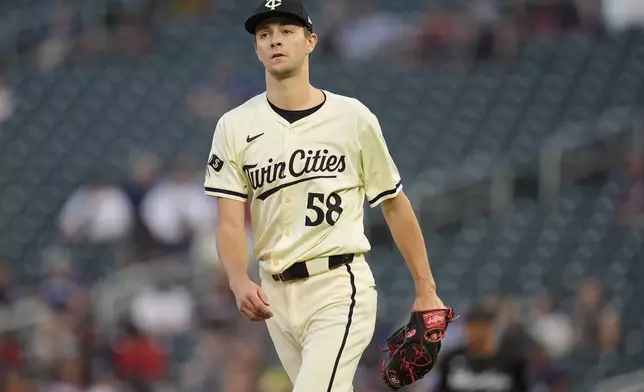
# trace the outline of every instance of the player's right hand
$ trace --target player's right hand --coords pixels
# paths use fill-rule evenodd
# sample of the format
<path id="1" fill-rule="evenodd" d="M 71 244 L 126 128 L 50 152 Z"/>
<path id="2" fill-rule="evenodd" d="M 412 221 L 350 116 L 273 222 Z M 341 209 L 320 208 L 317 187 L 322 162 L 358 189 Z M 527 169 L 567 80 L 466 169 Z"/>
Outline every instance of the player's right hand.
<path id="1" fill-rule="evenodd" d="M 245 280 L 234 285 L 233 292 L 235 296 L 238 309 L 241 314 L 252 321 L 262 321 L 272 317 L 273 315 L 269 307 L 270 307 L 268 300 L 261 287 L 250 279 L 245 279 Z"/>

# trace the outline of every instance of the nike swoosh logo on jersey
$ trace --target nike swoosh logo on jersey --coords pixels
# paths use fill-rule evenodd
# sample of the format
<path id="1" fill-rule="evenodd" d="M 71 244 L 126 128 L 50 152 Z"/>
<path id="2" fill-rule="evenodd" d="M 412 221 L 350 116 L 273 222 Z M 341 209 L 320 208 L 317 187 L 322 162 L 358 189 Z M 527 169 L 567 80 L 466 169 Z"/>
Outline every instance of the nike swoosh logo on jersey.
<path id="1" fill-rule="evenodd" d="M 250 143 L 263 135 L 265 133 L 260 133 L 262 134 L 259 134 L 255 136 L 251 137 L 252 136 L 247 136 L 247 140 L 246 138 L 247 143 Z"/>
<path id="2" fill-rule="evenodd" d="M 272 195 L 276 193 L 282 189 L 301 183 L 317 179 L 323 179 L 327 178 L 329 179 L 338 177 L 335 175 L 319 175 L 321 176 L 316 176 L 305 178 L 300 179 L 279 185 L 260 194 L 257 198 L 258 199 L 263 201 Z"/>

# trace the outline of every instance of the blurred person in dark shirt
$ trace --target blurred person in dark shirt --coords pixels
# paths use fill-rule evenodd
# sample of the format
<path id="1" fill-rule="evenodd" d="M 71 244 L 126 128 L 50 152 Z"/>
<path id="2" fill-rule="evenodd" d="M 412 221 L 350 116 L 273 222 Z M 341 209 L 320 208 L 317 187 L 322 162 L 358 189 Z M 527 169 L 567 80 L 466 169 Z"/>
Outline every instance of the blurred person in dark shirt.
<path id="1" fill-rule="evenodd" d="M 577 11 L 576 3 L 572 0 L 546 0 L 538 2 L 527 2 L 526 7 L 526 14 L 529 18 L 530 33 L 535 36 L 551 36 L 563 32 L 568 32 L 576 30 L 580 24 L 579 15 Z"/>
<path id="2" fill-rule="evenodd" d="M 568 376 L 558 364 L 553 359 L 549 354 L 548 350 L 544 347 L 536 344 L 530 352 L 530 376 L 531 392 L 571 392 L 571 385 Z"/>
<path id="3" fill-rule="evenodd" d="M 527 392 L 527 363 L 521 356 L 508 350 L 501 350 L 496 340 L 494 327 L 495 313 L 486 307 L 478 306 L 469 315 L 466 322 L 464 344 L 442 354 L 439 360 L 437 371 L 438 375 L 437 392 Z"/>
<path id="4" fill-rule="evenodd" d="M 156 241 L 162 244 L 164 255 L 182 255 L 192 247 L 195 239 L 202 235 L 210 235 L 215 226 L 216 218 L 216 205 L 210 203 L 207 197 L 203 193 L 203 186 L 194 175 L 198 172 L 196 162 L 188 153 L 182 153 L 175 158 L 168 171 L 168 175 L 162 179 L 146 194 L 141 206 L 141 216 Z"/>
<path id="5" fill-rule="evenodd" d="M 0 256 L 0 309 L 4 306 L 9 306 L 13 303 L 16 298 L 16 295 L 13 283 L 13 277 L 11 269 L 9 265 L 11 263 L 7 260 L 3 260 L 2 256 Z"/>
<path id="6" fill-rule="evenodd" d="M 620 317 L 616 310 L 611 307 L 603 294 L 602 286 L 598 280 L 594 278 L 586 278 L 580 283 L 577 294 L 577 299 L 572 320 L 575 328 L 577 345 L 578 349 L 588 354 L 598 354 L 604 351 L 616 348 L 620 342 L 621 336 Z"/>
<path id="7" fill-rule="evenodd" d="M 126 194 L 132 206 L 133 218 L 132 228 L 130 234 L 127 238 L 127 261 L 132 263 L 149 261 L 161 255 L 161 245 L 154 238 L 142 216 L 142 204 L 145 197 L 158 181 L 160 173 L 161 164 L 159 159 L 155 154 L 145 152 L 134 155 L 129 170 L 128 177 L 123 187 Z"/>

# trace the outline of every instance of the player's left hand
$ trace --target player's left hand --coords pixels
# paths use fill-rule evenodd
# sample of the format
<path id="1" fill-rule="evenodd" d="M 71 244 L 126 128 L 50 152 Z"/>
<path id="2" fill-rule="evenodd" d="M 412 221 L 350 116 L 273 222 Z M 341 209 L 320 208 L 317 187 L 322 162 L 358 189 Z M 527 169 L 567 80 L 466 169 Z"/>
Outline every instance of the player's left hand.
<path id="1" fill-rule="evenodd" d="M 428 292 L 416 296 L 416 298 L 414 302 L 412 311 L 425 311 L 429 310 L 442 309 L 446 308 L 443 303 L 435 292 Z M 438 335 L 433 333 L 430 337 L 433 339 L 437 339 Z"/>

